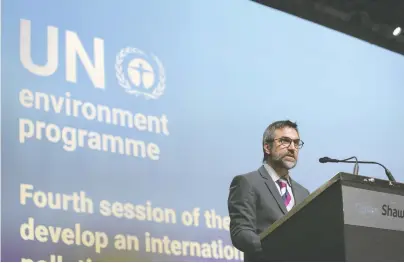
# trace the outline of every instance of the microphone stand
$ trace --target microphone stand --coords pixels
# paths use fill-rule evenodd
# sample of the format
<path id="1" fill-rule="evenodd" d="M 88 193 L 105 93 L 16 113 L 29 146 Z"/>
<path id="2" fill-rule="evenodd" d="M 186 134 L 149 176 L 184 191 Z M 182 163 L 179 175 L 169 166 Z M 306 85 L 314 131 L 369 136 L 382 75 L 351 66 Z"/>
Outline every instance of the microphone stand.
<path id="1" fill-rule="evenodd" d="M 376 164 L 381 166 L 385 169 L 385 173 L 389 180 L 395 182 L 397 181 L 395 179 L 389 170 L 383 165 L 377 162 L 367 161 L 340 161 L 338 162 L 349 163 L 357 163 L 372 164 Z"/>

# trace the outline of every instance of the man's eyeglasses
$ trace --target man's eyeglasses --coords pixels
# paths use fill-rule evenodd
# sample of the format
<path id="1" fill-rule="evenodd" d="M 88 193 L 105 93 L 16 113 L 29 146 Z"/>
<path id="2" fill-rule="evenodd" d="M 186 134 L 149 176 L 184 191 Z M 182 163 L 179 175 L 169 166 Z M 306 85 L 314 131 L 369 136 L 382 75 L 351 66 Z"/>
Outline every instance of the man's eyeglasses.
<path id="1" fill-rule="evenodd" d="M 304 143 L 302 140 L 298 139 L 292 140 L 291 138 L 287 137 L 282 137 L 280 138 L 269 140 L 270 142 L 277 141 L 283 146 L 287 148 L 291 145 L 292 141 L 294 143 L 294 147 L 300 149 L 303 147 Z"/>

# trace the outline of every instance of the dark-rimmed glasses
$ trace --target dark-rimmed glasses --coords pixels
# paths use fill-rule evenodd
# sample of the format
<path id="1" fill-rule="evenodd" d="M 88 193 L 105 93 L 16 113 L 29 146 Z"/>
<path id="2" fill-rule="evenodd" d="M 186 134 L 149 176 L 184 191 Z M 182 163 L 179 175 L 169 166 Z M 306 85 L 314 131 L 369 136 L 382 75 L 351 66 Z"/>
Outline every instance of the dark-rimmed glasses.
<path id="1" fill-rule="evenodd" d="M 280 137 L 282 138 L 278 138 L 274 139 L 268 141 L 270 142 L 277 141 L 284 147 L 288 148 L 291 144 L 293 141 L 295 148 L 300 149 L 303 147 L 304 143 L 302 140 L 298 139 L 296 139 L 294 140 L 288 137 Z"/>

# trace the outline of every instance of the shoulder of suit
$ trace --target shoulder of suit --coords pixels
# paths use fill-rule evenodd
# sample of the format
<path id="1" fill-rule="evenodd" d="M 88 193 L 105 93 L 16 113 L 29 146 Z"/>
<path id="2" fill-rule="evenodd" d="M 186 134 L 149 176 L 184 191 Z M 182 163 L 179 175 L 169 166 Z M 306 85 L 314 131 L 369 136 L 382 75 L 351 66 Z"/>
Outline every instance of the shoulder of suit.
<path id="1" fill-rule="evenodd" d="M 249 172 L 248 173 L 240 174 L 234 177 L 234 179 L 239 180 L 246 180 L 250 185 L 254 185 L 257 183 L 261 183 L 262 178 L 263 179 L 259 171 L 257 170 Z"/>
<path id="2" fill-rule="evenodd" d="M 300 189 L 309 193 L 310 193 L 309 190 L 296 181 L 292 179 L 296 187 L 300 188 Z"/>
<path id="3" fill-rule="evenodd" d="M 261 177 L 261 176 L 258 170 L 253 171 L 242 174 L 238 175 L 239 177 L 243 177 L 247 179 L 249 179 L 257 177 Z"/>

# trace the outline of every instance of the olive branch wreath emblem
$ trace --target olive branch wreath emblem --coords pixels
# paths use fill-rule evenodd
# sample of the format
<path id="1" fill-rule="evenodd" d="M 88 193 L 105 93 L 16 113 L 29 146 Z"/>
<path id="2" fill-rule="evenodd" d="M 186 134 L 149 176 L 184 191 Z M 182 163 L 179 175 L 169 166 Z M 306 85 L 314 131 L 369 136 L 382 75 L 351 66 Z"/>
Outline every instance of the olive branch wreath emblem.
<path id="1" fill-rule="evenodd" d="M 159 81 L 155 89 L 150 93 L 142 92 L 138 90 L 133 89 L 126 78 L 123 69 L 123 62 L 126 56 L 133 54 L 145 55 L 144 52 L 136 48 L 130 47 L 126 47 L 121 50 L 117 55 L 115 64 L 116 76 L 118 80 L 120 86 L 124 88 L 127 93 L 138 96 L 141 95 L 145 96 L 146 99 L 158 99 L 164 93 L 165 87 L 165 71 L 163 66 L 161 62 L 155 55 L 151 54 L 151 56 L 157 64 L 159 73 L 158 75 Z"/>

